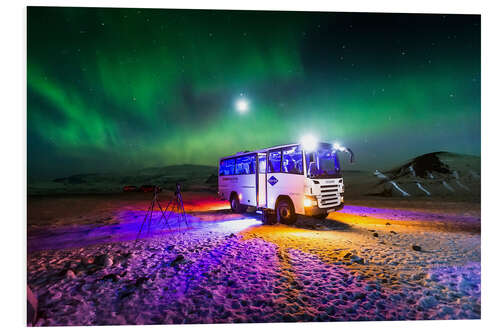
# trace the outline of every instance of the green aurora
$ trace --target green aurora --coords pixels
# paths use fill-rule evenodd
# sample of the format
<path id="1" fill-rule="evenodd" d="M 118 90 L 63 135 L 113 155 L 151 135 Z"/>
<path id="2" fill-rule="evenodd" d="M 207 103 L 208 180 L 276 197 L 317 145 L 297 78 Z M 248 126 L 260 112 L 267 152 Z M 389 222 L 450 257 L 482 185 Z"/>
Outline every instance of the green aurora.
<path id="1" fill-rule="evenodd" d="M 123 171 L 147 167 L 189 163 L 215 165 L 219 157 L 243 150 L 250 150 L 297 141 L 305 134 L 313 133 L 322 140 L 336 140 L 352 148 L 357 154 L 357 164 L 349 168 L 370 170 L 386 168 L 420 154 L 443 150 L 480 156 L 480 17 L 476 15 L 428 15 L 170 10 L 28 7 L 27 54 L 28 175 L 32 177 L 51 177 L 88 172 Z M 234 103 L 241 94 L 250 101 L 250 111 L 243 115 L 235 111 Z"/>

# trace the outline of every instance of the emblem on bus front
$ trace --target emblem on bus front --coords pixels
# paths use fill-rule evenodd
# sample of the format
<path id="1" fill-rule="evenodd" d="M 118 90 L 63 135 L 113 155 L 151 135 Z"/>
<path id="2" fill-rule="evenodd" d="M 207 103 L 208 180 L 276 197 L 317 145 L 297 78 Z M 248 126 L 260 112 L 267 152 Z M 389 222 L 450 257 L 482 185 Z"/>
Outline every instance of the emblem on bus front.
<path id="1" fill-rule="evenodd" d="M 278 181 L 278 179 L 276 177 L 272 176 L 271 176 L 268 181 L 273 187 Z"/>

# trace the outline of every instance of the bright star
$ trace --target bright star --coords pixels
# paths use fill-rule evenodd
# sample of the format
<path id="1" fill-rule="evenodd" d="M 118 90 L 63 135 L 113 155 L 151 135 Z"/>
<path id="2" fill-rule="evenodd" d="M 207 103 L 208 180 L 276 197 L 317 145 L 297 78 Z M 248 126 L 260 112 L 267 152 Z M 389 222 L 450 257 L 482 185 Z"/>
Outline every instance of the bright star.
<path id="1" fill-rule="evenodd" d="M 235 105 L 236 109 L 239 113 L 245 113 L 248 111 L 249 107 L 249 101 L 244 98 L 240 98 L 236 101 Z"/>

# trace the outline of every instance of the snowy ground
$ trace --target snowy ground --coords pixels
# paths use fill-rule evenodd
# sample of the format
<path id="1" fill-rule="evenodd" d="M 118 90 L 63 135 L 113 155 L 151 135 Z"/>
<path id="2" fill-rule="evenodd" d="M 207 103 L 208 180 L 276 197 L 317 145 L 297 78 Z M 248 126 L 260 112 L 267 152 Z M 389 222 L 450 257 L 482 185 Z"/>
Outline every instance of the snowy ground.
<path id="1" fill-rule="evenodd" d="M 83 325 L 250 322 L 440 319 L 480 319 L 480 208 L 478 203 L 455 203 L 434 201 L 426 204 L 390 199 L 372 201 L 360 199 L 322 221 L 301 217 L 295 226 L 262 226 L 256 213 L 235 214 L 228 212 L 227 205 L 204 193 L 185 193 L 188 225 L 178 224 L 175 217 L 171 219 L 170 227 L 156 223 L 135 244 L 135 239 L 148 206 L 149 194 L 133 194 L 29 197 L 28 202 L 28 284 L 38 297 L 39 309 L 37 325 Z M 167 196 L 162 194 L 162 204 L 167 201 Z M 153 217 L 159 219 L 158 210 Z"/>

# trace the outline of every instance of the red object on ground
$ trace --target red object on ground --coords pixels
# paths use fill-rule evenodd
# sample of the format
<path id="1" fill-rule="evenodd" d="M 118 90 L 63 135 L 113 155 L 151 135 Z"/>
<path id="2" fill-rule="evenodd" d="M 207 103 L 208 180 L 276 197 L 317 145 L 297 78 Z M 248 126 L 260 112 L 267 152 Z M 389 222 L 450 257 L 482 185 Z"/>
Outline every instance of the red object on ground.
<path id="1" fill-rule="evenodd" d="M 123 189 L 124 192 L 134 192 L 138 191 L 138 190 L 137 186 L 132 186 L 128 185 L 130 186 L 124 186 Z"/>
<path id="2" fill-rule="evenodd" d="M 139 191 L 144 192 L 153 192 L 155 188 L 155 186 L 151 185 L 142 185 L 139 190 Z"/>

